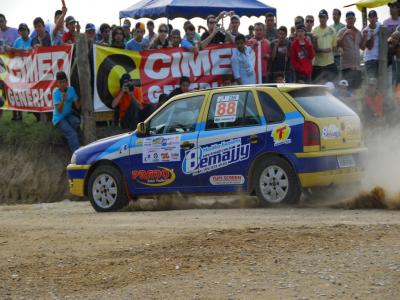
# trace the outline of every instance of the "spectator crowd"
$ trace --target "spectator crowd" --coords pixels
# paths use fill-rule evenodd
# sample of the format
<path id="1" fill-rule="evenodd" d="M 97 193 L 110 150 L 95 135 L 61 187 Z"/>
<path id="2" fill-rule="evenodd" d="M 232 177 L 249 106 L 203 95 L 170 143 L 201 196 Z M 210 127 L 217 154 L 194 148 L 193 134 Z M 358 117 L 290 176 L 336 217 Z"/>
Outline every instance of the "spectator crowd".
<path id="1" fill-rule="evenodd" d="M 89 42 L 105 46 L 136 51 L 180 47 L 195 54 L 210 45 L 225 44 L 235 45 L 232 54 L 232 75 L 228 74 L 223 78 L 223 85 L 248 84 L 255 84 L 254 57 L 257 47 L 261 48 L 262 83 L 309 83 L 326 84 L 336 96 L 355 109 L 355 104 L 351 102 L 352 95 L 363 87 L 363 81 L 367 86 L 364 90 L 363 110 L 369 115 L 379 119 L 384 117 L 384 95 L 386 87 L 378 86 L 378 74 L 381 61 L 380 43 L 388 43 L 388 69 L 392 75 L 393 97 L 400 105 L 400 3 L 389 3 L 390 17 L 380 24 L 376 10 L 368 11 L 368 25 L 361 30 L 356 27 L 356 14 L 352 11 L 348 11 L 342 16 L 340 9 L 335 9 L 330 13 L 324 9 L 319 11 L 317 18 L 311 15 L 295 17 L 293 27 L 277 26 L 275 14 L 269 13 L 265 14 L 265 22 L 258 22 L 248 27 L 248 33 L 241 28 L 240 17 L 233 11 L 223 11 L 218 15 L 209 15 L 206 19 L 206 26 L 195 27 L 189 20 L 185 22 L 182 29 L 173 28 L 170 24 L 161 23 L 157 29 L 151 20 L 146 23 L 138 22 L 133 25 L 128 18 L 123 21 L 122 26 L 101 24 L 98 31 L 93 23 L 86 24 L 83 30 Z M 19 24 L 18 28 L 8 28 L 6 16 L 0 13 L 0 52 L 11 53 L 44 46 L 52 46 L 75 43 L 82 29 L 78 21 L 72 16 L 67 16 L 67 6 L 54 13 L 54 24 L 48 25 L 39 16 L 33 20 L 33 32 L 26 23 Z M 111 104 L 113 108 L 121 108 L 118 112 L 121 126 L 133 128 L 137 121 L 144 118 L 153 111 L 144 103 L 134 88 L 129 85 L 130 77 L 125 75 L 121 80 L 121 90 Z M 63 82 L 63 92 L 56 92 L 55 99 L 60 103 L 71 103 L 77 98 L 74 91 L 70 91 L 63 75 L 59 74 L 58 80 Z M 187 91 L 190 85 L 190 78 L 182 77 L 180 81 L 181 87 L 177 87 L 170 95 L 161 95 L 158 102 L 162 103 L 174 95 Z M 63 105 L 55 103 L 56 125 L 64 118 L 62 112 Z M 383 41 L 379 37 L 382 26 L 387 27 L 388 39 Z M 19 121 L 22 117 L 21 113 L 14 112 L 13 119 Z M 223 19 L 229 19 L 227 28 L 222 27 Z M 73 123 L 78 124 L 74 118 Z"/>

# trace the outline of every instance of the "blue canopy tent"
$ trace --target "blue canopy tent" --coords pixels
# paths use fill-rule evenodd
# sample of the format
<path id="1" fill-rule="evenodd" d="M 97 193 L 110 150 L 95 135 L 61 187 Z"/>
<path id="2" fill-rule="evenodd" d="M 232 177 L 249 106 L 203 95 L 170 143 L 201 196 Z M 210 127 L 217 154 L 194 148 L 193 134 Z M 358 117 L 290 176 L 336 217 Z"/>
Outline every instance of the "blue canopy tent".
<path id="1" fill-rule="evenodd" d="M 204 18 L 211 14 L 217 15 L 222 11 L 227 11 L 234 10 L 237 15 L 250 17 L 254 16 L 258 17 L 264 15 L 269 12 L 276 14 L 276 9 L 260 2 L 256 0 L 226 0 L 218 2 L 214 0 L 143 0 L 128 8 L 119 12 L 119 18 L 135 18 L 133 19 L 146 18 L 155 19 L 165 17 L 171 20 L 178 17 L 189 19 L 197 17 Z"/>

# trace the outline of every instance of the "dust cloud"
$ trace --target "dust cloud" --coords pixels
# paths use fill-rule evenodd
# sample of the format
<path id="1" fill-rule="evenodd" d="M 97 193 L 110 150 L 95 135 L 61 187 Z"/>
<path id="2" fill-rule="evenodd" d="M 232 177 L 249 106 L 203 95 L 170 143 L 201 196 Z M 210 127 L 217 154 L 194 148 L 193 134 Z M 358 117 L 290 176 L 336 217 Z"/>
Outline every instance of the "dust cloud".
<path id="1" fill-rule="evenodd" d="M 400 141 L 399 136 L 400 130 L 400 126 L 391 126 L 387 125 L 374 128 L 367 128 L 365 135 L 365 143 L 368 148 L 368 152 L 366 166 L 366 174 L 361 184 L 360 189 L 357 194 L 338 201 L 339 202 L 329 205 L 334 208 L 355 209 L 400 209 Z"/>
<path id="2" fill-rule="evenodd" d="M 128 204 L 127 210 L 140 211 L 157 211 L 174 210 L 197 209 L 220 209 L 243 208 L 253 208 L 259 206 L 257 198 L 249 196 L 243 193 L 234 193 L 227 195 L 205 195 L 207 194 L 198 195 L 184 194 L 178 193 L 168 194 L 154 196 L 150 198 L 139 198 L 138 200 L 132 201 Z"/>

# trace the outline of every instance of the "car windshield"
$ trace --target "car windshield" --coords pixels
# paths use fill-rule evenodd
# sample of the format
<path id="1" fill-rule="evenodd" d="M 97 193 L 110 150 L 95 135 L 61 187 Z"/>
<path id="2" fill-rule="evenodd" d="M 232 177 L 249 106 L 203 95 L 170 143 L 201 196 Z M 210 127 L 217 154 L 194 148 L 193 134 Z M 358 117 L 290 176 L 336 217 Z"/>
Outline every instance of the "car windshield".
<path id="1" fill-rule="evenodd" d="M 290 96 L 294 98 L 302 107 L 307 113 L 315 117 L 323 118 L 326 117 L 333 117 L 354 116 L 355 114 L 352 110 L 337 98 L 331 94 L 324 88 L 310 87 L 289 92 Z"/>
<path id="2" fill-rule="evenodd" d="M 199 112 L 203 102 L 204 95 L 200 95 L 184 99 L 174 101 L 168 105 L 161 111 L 156 115 L 154 116 L 150 122 L 150 134 L 155 135 L 164 134 L 181 133 L 194 131 Z"/>

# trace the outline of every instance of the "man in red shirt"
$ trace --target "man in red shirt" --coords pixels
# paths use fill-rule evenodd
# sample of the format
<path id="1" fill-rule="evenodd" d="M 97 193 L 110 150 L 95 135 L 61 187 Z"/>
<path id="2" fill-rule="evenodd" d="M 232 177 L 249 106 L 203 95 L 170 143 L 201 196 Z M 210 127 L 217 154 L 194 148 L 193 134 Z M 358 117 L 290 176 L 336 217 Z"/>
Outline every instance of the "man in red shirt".
<path id="1" fill-rule="evenodd" d="M 64 32 L 62 38 L 64 43 L 69 44 L 74 44 L 80 31 L 80 26 L 78 22 L 71 16 L 68 16 L 65 21 L 66 27 L 68 28 L 68 32 Z"/>
<path id="2" fill-rule="evenodd" d="M 271 51 L 270 48 L 268 40 L 265 37 L 265 26 L 263 23 L 259 22 L 254 25 L 254 38 L 250 39 L 251 44 L 252 42 L 253 49 L 257 54 L 258 46 L 259 44 L 261 47 L 261 54 L 262 62 L 261 60 L 262 74 L 262 79 L 263 83 L 267 83 L 268 67 L 268 63 L 270 56 Z"/>
<path id="3" fill-rule="evenodd" d="M 301 24 L 296 27 L 297 36 L 294 40 L 291 46 L 290 51 L 290 58 L 296 77 L 296 82 L 301 83 L 311 83 L 312 69 L 312 60 L 315 54 L 313 46 L 311 42 L 307 36 L 306 38 L 306 30 L 305 25 Z"/>

